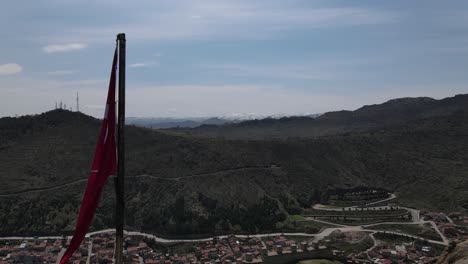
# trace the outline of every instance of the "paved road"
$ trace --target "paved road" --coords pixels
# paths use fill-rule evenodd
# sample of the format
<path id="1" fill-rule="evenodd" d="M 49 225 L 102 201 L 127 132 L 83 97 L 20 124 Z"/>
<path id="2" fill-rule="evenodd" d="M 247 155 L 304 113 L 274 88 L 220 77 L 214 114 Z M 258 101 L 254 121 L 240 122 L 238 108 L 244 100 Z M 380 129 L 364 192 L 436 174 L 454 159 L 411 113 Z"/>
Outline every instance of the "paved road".
<path id="1" fill-rule="evenodd" d="M 369 234 L 369 235 L 373 241 L 374 245 L 370 248 L 366 250 L 366 254 L 367 253 L 374 249 L 377 245 L 377 240 L 375 238 L 373 233 Z"/>
<path id="2" fill-rule="evenodd" d="M 88 254 L 86 262 L 86 264 L 90 264 L 91 257 L 93 245 L 93 241 L 94 240 L 90 239 L 90 243 L 88 249 Z"/>
<path id="3" fill-rule="evenodd" d="M 356 206 L 344 207 L 327 206 L 319 204 L 316 204 L 312 206 L 313 209 L 329 211 L 345 211 L 352 210 L 350 211 L 360 210 L 360 208 Z M 372 203 L 366 204 L 366 206 L 370 206 L 363 210 L 365 211 L 369 211 L 380 210 L 390 209 L 392 207 L 388 206 L 376 206 L 374 207 L 369 205 L 381 203 L 389 200 L 394 199 L 397 197 L 395 194 L 391 194 L 391 197 L 378 201 Z M 412 216 L 412 221 L 415 223 L 420 223 L 419 210 L 412 208 L 404 207 L 400 206 L 396 206 L 396 208 L 400 209 L 404 209 L 410 212 Z"/>
<path id="4" fill-rule="evenodd" d="M 162 180 L 169 181 L 177 181 L 201 177 L 215 176 L 219 176 L 225 173 L 234 172 L 254 170 L 276 170 L 282 168 L 278 166 L 269 166 L 267 167 L 247 167 L 231 169 L 207 173 L 196 174 L 177 177 L 172 178 L 157 176 L 146 174 L 125 177 L 128 178 L 136 178 L 143 177 Z M 83 178 L 85 179 L 80 179 L 66 183 L 64 183 L 57 185 L 48 187 L 36 188 L 31 188 L 15 192 L 7 193 L 0 194 L 0 198 L 3 197 L 9 197 L 27 194 L 53 190 L 60 189 L 65 187 L 83 182 L 87 182 L 88 178 Z"/>
<path id="5" fill-rule="evenodd" d="M 448 240 L 438 227 L 433 221 L 425 221 L 420 218 L 420 211 L 416 209 L 406 207 L 398 206 L 398 208 L 407 210 L 411 213 L 412 217 L 412 222 L 384 222 L 366 225 L 362 225 L 365 227 L 368 226 L 372 226 L 382 224 L 423 224 L 428 223 L 432 225 L 432 226 L 439 235 L 443 241 L 443 242 L 431 240 L 437 244 L 448 245 L 449 241 Z M 352 210 L 357 208 L 354 206 L 350 207 L 329 207 L 318 204 L 313 206 L 314 209 L 334 211 L 343 211 L 343 208 L 347 210 L 351 209 Z M 365 205 L 367 206 L 384 202 L 393 199 L 397 197 L 394 193 L 389 198 L 371 203 Z M 389 208 L 389 206 L 380 206 L 376 207 L 367 207 L 370 208 L 376 208 L 377 210 L 380 208 Z M 403 235 L 407 235 L 399 233 L 390 231 L 385 231 L 388 233 L 393 233 Z M 322 223 L 333 224 L 329 222 L 321 221 Z M 415 237 L 416 236 L 408 235 L 407 236 Z"/>
<path id="6" fill-rule="evenodd" d="M 56 264 L 59 264 L 62 257 L 66 250 L 65 248 L 62 248 L 57 257 L 57 259 Z"/>
<path id="7" fill-rule="evenodd" d="M 448 239 L 443 235 L 445 234 L 443 234 L 435 223 L 436 222 L 430 221 L 425 221 L 421 220 L 421 223 L 430 223 L 432 226 L 436 231 L 442 239 L 445 244 L 448 245 L 449 243 Z"/>
<path id="8" fill-rule="evenodd" d="M 235 235 L 236 237 L 243 238 L 247 238 L 256 237 L 258 238 L 285 235 L 286 236 L 297 236 L 314 237 L 314 241 L 318 241 L 329 235 L 334 231 L 339 230 L 343 232 L 356 231 L 361 231 L 368 232 L 374 234 L 380 232 L 375 230 L 366 229 L 361 226 L 346 226 L 342 227 L 338 227 L 328 228 L 323 229 L 320 233 L 315 234 L 301 233 L 303 232 L 293 233 L 269 233 L 263 234 L 241 235 Z M 140 232 L 129 231 L 125 231 L 125 235 L 137 236 L 141 236 L 153 239 L 157 242 L 162 243 L 173 243 L 196 242 L 201 242 L 210 241 L 214 238 L 220 238 L 218 239 L 228 238 L 230 235 L 217 236 L 199 239 L 169 239 L 158 237 L 154 235 Z M 94 235 L 106 233 L 112 233 L 116 231 L 113 229 L 107 229 L 103 230 L 87 233 L 86 237 L 94 236 Z M 2 237 L 0 240 L 31 240 L 35 239 L 34 237 Z M 420 237 L 397 232 L 389 231 L 385 232 L 405 236 L 410 236 L 416 239 L 425 240 L 427 239 Z M 37 239 L 62 239 L 62 236 L 45 236 L 43 237 L 38 237 Z M 448 245 L 448 241 L 443 241 L 427 240 L 428 242 L 438 244 L 444 245 Z M 71 238 L 71 235 L 66 238 Z"/>
<path id="9" fill-rule="evenodd" d="M 343 209 L 346 211 L 350 210 L 352 211 L 361 209 L 361 206 L 350 206 L 346 207 L 332 206 L 328 206 L 320 204 L 316 204 L 312 207 L 315 209 L 321 210 L 338 211 L 343 211 Z M 372 205 L 388 201 L 397 198 L 396 194 L 392 193 L 389 198 L 365 204 L 366 207 Z M 391 208 L 388 206 L 377 206 L 371 208 L 376 208 L 376 210 L 381 209 L 386 209 Z"/>
<path id="10" fill-rule="evenodd" d="M 394 222 L 386 222 L 371 224 L 364 226 L 344 226 L 320 220 L 313 219 L 314 221 L 337 226 L 337 227 L 328 228 L 322 229 L 318 234 L 296 233 L 270 233 L 264 234 L 242 235 L 236 235 L 236 237 L 243 238 L 256 237 L 260 238 L 264 237 L 284 235 L 289 236 L 300 236 L 313 237 L 313 241 L 318 241 L 328 236 L 333 232 L 337 230 L 344 232 L 355 231 L 368 232 L 373 240 L 375 247 L 376 241 L 373 234 L 384 232 L 382 231 L 366 229 L 365 226 L 372 226 L 380 224 L 408 224 L 408 223 Z M 411 208 L 399 207 L 411 211 L 413 218 L 413 222 L 408 222 L 411 223 L 415 223 L 419 224 L 430 223 L 439 234 L 443 240 L 443 241 L 428 240 L 422 237 L 420 237 L 403 233 L 391 231 L 385 231 L 385 233 L 393 234 L 410 237 L 416 239 L 428 241 L 430 243 L 442 245 L 446 246 L 449 243 L 445 236 L 441 233 L 436 224 L 432 221 L 425 221 L 419 218 L 419 211 Z M 199 239 L 167 239 L 158 237 L 154 235 L 140 232 L 126 231 L 124 233 L 128 235 L 141 236 L 153 239 L 160 243 L 170 243 L 193 242 L 203 242 L 212 240 L 214 237 Z M 115 229 L 107 229 L 89 233 L 85 236 L 88 237 L 104 233 L 115 232 Z M 31 240 L 35 237 L 2 237 L 0 240 Z M 61 239 L 63 236 L 46 236 L 37 238 L 41 239 Z M 329 208 L 327 209 L 321 208 L 323 210 L 341 210 L 343 209 Z M 230 235 L 216 236 L 221 239 L 226 238 Z M 206 176 L 210 174 L 202 174 L 201 175 Z M 195 177 L 198 175 L 192 175 L 191 177 Z M 220 173 L 222 172 L 216 172 L 213 174 Z M 178 179 L 185 178 L 186 177 L 181 177 Z M 61 253 L 63 255 L 63 249 Z M 70 236 L 66 238 L 71 238 Z"/>
<path id="11" fill-rule="evenodd" d="M 372 205 L 388 201 L 395 199 L 397 196 L 393 193 L 392 193 L 389 198 L 382 200 L 366 204 L 366 206 Z"/>

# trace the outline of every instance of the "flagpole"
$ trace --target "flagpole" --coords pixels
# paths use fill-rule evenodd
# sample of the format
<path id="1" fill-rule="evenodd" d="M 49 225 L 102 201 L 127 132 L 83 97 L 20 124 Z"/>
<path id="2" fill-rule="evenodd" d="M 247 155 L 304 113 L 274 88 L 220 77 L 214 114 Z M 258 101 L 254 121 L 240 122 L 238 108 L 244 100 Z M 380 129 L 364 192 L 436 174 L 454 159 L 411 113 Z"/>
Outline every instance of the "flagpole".
<path id="1" fill-rule="evenodd" d="M 124 223 L 124 212 L 125 208 L 124 193 L 125 157 L 125 139 L 124 135 L 125 121 L 125 74 L 126 52 L 126 41 L 124 32 L 117 35 L 118 48 L 119 68 L 118 101 L 118 116 L 117 139 L 117 155 L 118 159 L 117 166 L 117 175 L 115 183 L 116 199 L 116 230 L 115 253 L 115 264 L 123 264 L 123 249 L 124 239 L 123 235 Z"/>

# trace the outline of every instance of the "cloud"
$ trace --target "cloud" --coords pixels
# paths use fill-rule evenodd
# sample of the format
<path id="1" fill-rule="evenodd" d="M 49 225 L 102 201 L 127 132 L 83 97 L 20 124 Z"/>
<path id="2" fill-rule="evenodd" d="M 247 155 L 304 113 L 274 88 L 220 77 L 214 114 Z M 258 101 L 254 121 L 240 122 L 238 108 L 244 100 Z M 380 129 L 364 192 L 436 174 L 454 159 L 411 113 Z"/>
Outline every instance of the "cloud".
<path id="1" fill-rule="evenodd" d="M 58 44 L 48 45 L 42 48 L 45 53 L 50 53 L 67 52 L 81 50 L 87 47 L 87 44 L 81 43 L 70 43 L 68 44 Z"/>
<path id="2" fill-rule="evenodd" d="M 73 31 L 73 35 L 62 31 L 53 38 L 57 41 L 79 41 L 84 39 L 88 42 L 99 42 L 106 41 L 117 32 L 125 32 L 133 41 L 156 40 L 216 39 L 220 37 L 224 38 L 247 39 L 270 38 L 279 38 L 283 32 L 338 27 L 350 27 L 364 25 L 382 24 L 396 21 L 396 13 L 386 10 L 363 7 L 340 7 L 311 5 L 300 1 L 287 1 L 273 3 L 269 1 L 223 1 L 208 0 L 204 1 L 161 1 L 159 6 L 152 1 L 146 5 L 155 5 L 156 8 L 134 8 L 134 5 L 123 3 L 116 4 L 114 8 L 125 11 L 131 19 L 125 21 L 125 23 L 99 26 L 82 26 Z"/>
<path id="3" fill-rule="evenodd" d="M 140 62 L 142 63 L 137 63 L 129 64 L 129 67 L 132 68 L 147 68 L 155 65 L 159 65 L 157 63 L 153 62 Z"/>
<path id="4" fill-rule="evenodd" d="M 355 91 L 351 93 L 333 93 L 315 88 L 296 90 L 282 85 L 243 85 L 235 84 L 213 85 L 202 85 L 198 84 L 176 85 L 134 86 L 128 88 L 126 98 L 128 116 L 204 117 L 209 116 L 229 115 L 233 113 L 257 113 L 262 115 L 310 113 L 319 113 L 328 111 L 346 109 L 351 110 L 369 104 L 381 103 L 393 98 L 412 96 L 428 96 L 436 98 L 440 98 L 466 92 L 466 85 L 453 83 L 447 87 L 446 83 L 415 86 L 394 86 L 384 83 L 380 88 L 369 91 Z M 55 102 L 61 101 L 70 106 L 75 104 L 76 92 L 79 90 L 81 109 L 84 113 L 100 118 L 103 116 L 108 80 L 75 80 L 71 81 L 27 79 L 23 78 L 5 78 L 2 83 L 0 102 L 0 116 L 11 116 L 38 113 L 50 110 L 55 107 Z"/>
<path id="5" fill-rule="evenodd" d="M 78 70 L 57 70 L 55 71 L 51 71 L 47 72 L 47 74 L 52 75 L 68 75 L 75 74 L 79 72 Z"/>
<path id="6" fill-rule="evenodd" d="M 18 73 L 22 71 L 23 69 L 24 68 L 20 65 L 15 63 L 9 63 L 5 64 L 0 64 L 0 75 L 9 75 Z"/>

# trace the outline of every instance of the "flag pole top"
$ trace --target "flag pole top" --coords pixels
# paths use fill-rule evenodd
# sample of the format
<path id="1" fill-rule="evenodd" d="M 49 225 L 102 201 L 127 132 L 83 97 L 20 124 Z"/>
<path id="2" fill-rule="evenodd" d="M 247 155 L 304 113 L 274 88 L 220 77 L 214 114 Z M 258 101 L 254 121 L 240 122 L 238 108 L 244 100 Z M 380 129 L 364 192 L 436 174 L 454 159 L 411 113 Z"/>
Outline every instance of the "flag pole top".
<path id="1" fill-rule="evenodd" d="M 125 40 L 125 33 L 119 33 L 117 36 L 117 40 Z"/>

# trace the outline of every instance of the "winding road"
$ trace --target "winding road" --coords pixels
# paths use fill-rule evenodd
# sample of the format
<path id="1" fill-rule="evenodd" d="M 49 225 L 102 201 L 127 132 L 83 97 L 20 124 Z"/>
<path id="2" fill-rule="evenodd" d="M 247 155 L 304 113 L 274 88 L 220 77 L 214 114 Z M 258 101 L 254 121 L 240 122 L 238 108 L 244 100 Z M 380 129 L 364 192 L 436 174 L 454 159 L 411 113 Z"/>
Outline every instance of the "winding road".
<path id="1" fill-rule="evenodd" d="M 411 211 L 413 218 L 413 222 L 384 222 L 358 226 L 348 226 L 315 219 L 310 219 L 306 218 L 307 220 L 337 226 L 322 229 L 320 233 L 312 234 L 304 233 L 300 232 L 296 233 L 273 233 L 244 235 L 234 235 L 240 238 L 257 237 L 259 238 L 283 235 L 290 236 L 299 236 L 314 237 L 312 241 L 318 241 L 328 236 L 335 231 L 340 230 L 341 232 L 358 231 L 369 232 L 371 235 L 382 232 L 404 236 L 411 237 L 415 239 L 424 240 L 432 243 L 446 246 L 449 242 L 446 238 L 440 231 L 437 226 L 433 221 L 425 221 L 419 218 L 419 210 L 403 207 L 398 207 Z M 430 223 L 434 229 L 438 232 L 443 241 L 429 240 L 422 237 L 412 235 L 398 232 L 366 229 L 367 227 L 384 224 L 423 224 L 426 223 Z M 135 236 L 141 236 L 153 239 L 160 243 L 172 243 L 195 242 L 200 242 L 209 241 L 216 237 L 221 239 L 229 237 L 231 235 L 227 235 L 197 239 L 170 239 L 162 238 L 152 234 L 130 231 L 125 231 L 125 234 Z M 0 237 L 0 240 L 21 240 L 44 239 L 62 239 L 62 236 L 25 237 L 20 237 L 16 236 L 14 237 Z M 115 232 L 115 229 L 106 229 L 88 233 L 86 237 L 94 236 L 99 234 Z M 342 211 L 342 208 L 337 208 L 319 207 L 322 210 Z M 201 174 L 205 176 L 209 174 Z M 71 238 L 71 235 L 66 238 Z M 375 238 L 372 237 L 375 243 Z"/>
<path id="2" fill-rule="evenodd" d="M 280 166 L 273 166 L 250 167 L 245 167 L 225 170 L 207 173 L 203 173 L 170 178 L 166 177 L 156 176 L 148 174 L 144 174 L 132 176 L 128 176 L 125 178 L 137 178 L 144 177 L 153 179 L 157 179 L 167 181 L 178 181 L 195 178 L 202 177 L 215 176 L 219 176 L 225 173 L 245 171 L 254 170 L 277 170 L 282 168 Z M 0 197 L 9 197 L 27 194 L 54 190 L 63 188 L 72 185 L 88 181 L 88 178 L 84 178 L 69 182 L 47 187 L 36 188 L 32 188 L 26 189 L 19 191 L 7 193 L 0 193 Z"/>
<path id="3" fill-rule="evenodd" d="M 449 241 L 440 230 L 436 224 L 432 221 L 426 221 L 420 218 L 420 211 L 417 209 L 399 206 L 397 208 L 406 210 L 410 212 L 412 216 L 412 222 L 382 222 L 370 224 L 362 225 L 360 231 L 372 232 L 373 234 L 384 231 L 365 229 L 367 227 L 374 226 L 384 224 L 395 224 L 399 225 L 410 224 L 418 224 L 422 225 L 426 223 L 431 224 L 432 228 L 438 233 L 442 240 L 443 241 L 429 240 L 425 239 L 421 237 L 416 236 L 397 232 L 389 231 L 384 232 L 388 233 L 408 236 L 417 239 L 421 239 L 426 240 L 432 243 L 443 245 L 448 245 Z M 355 206 L 347 207 L 333 207 L 317 204 L 313 206 L 314 209 L 331 211 L 356 210 L 359 208 Z M 366 204 L 366 209 L 371 209 L 375 208 L 376 210 L 381 209 L 389 209 L 391 206 L 384 206 L 372 207 L 371 205 L 380 203 L 395 199 L 397 197 L 396 194 L 391 194 L 389 198 L 382 200 Z M 337 224 L 321 220 L 313 219 L 309 219 L 309 220 L 327 224 L 336 225 Z M 345 227 L 351 227 L 350 225 Z M 358 231 L 357 229 L 353 231 Z"/>
<path id="4" fill-rule="evenodd" d="M 382 231 L 366 229 L 360 226 L 347 226 L 343 227 L 325 228 L 321 232 L 316 234 L 302 233 L 301 232 L 295 233 L 284 233 L 286 232 L 276 233 L 255 234 L 249 235 L 234 235 L 235 237 L 242 238 L 250 238 L 255 237 L 260 238 L 284 235 L 285 236 L 295 236 L 314 237 L 313 241 L 318 241 L 328 236 L 335 231 L 339 230 L 342 232 L 358 231 L 367 232 L 374 234 Z M 125 231 L 124 234 L 132 236 L 141 236 L 153 239 L 159 243 L 175 243 L 198 242 L 203 242 L 210 241 L 216 238 L 222 239 L 227 238 L 232 235 L 215 236 L 199 239 L 170 239 L 162 238 L 152 234 L 132 231 Z M 27 237 L 13 236 L 15 237 L 1 237 L 0 240 L 31 240 L 38 239 L 42 240 L 47 239 L 62 239 L 62 236 L 51 236 Z M 448 245 L 448 243 L 434 240 L 428 240 L 424 238 L 403 233 L 388 231 L 384 231 L 387 233 L 411 237 L 415 239 L 425 240 L 431 243 L 443 245 Z M 105 233 L 111 233 L 115 232 L 115 229 L 106 229 L 93 232 L 87 234 L 86 237 L 89 237 Z M 71 239 L 71 236 L 66 236 L 67 239 Z"/>
<path id="5" fill-rule="evenodd" d="M 426 241 L 430 243 L 447 246 L 449 242 L 433 221 L 425 221 L 419 218 L 419 210 L 403 207 L 399 207 L 410 211 L 413 217 L 412 222 L 384 222 L 360 226 L 348 226 L 336 224 L 321 220 L 309 219 L 308 220 L 336 226 L 322 229 L 319 233 L 314 234 L 302 233 L 274 233 L 243 235 L 234 235 L 237 237 L 242 238 L 257 237 L 259 238 L 283 235 L 288 236 L 300 236 L 311 237 L 313 241 L 319 241 L 333 233 L 335 231 L 348 232 L 353 231 L 368 232 L 374 242 L 374 246 L 365 251 L 368 252 L 376 245 L 376 240 L 373 234 L 382 233 L 400 235 Z M 424 224 L 429 222 L 438 233 L 443 241 L 429 240 L 422 237 L 412 235 L 393 231 L 373 230 L 365 228 L 368 227 L 383 224 Z M 174 243 L 197 242 L 203 242 L 212 240 L 214 238 L 222 239 L 231 236 L 227 235 L 197 239 L 170 239 L 162 238 L 152 234 L 130 231 L 125 231 L 125 235 L 137 236 L 141 236 L 153 239 L 159 243 Z M 62 236 L 23 237 L 16 236 L 12 237 L 0 237 L 0 240 L 22 240 L 45 239 L 62 239 Z M 209 173 L 176 178 L 170 178 L 171 180 L 175 181 L 187 178 L 201 177 L 216 174 L 221 174 L 226 171 L 221 172 Z M 99 234 L 116 232 L 114 229 L 105 229 L 86 234 L 86 237 L 91 237 Z M 313 207 L 322 210 L 342 211 L 344 208 L 332 208 L 321 206 Z M 368 205 L 384 202 L 390 200 L 390 198 L 384 200 L 372 203 Z M 138 177 L 156 177 L 149 175 L 139 175 Z M 230 171 L 245 170 L 246 168 L 240 168 L 242 169 L 228 170 Z M 396 195 L 392 195 L 391 199 L 396 198 Z M 249 169 L 258 169 L 260 168 L 247 168 Z M 66 238 L 71 239 L 71 235 Z M 56 186 L 52 188 L 60 188 Z M 162 178 L 168 180 L 169 178 Z M 59 187 L 65 186 L 64 184 Z"/>

